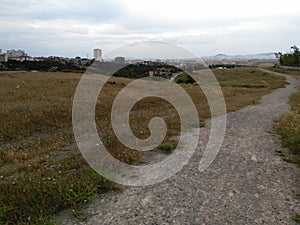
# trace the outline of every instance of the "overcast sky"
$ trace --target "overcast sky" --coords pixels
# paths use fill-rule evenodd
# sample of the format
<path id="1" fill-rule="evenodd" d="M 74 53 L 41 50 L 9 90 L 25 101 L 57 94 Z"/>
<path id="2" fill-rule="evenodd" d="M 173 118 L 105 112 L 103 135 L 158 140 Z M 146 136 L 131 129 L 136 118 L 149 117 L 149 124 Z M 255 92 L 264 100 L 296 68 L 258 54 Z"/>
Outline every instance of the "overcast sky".
<path id="1" fill-rule="evenodd" d="M 86 57 L 87 53 L 92 58 L 92 48 L 101 48 L 105 54 L 115 48 L 136 41 L 164 41 L 181 46 L 193 52 L 199 56 L 213 55 L 221 53 L 228 54 L 245 54 L 280 51 L 289 51 L 289 47 L 294 44 L 300 45 L 300 0 L 275 0 L 271 1 L 265 0 L 212 0 L 198 1 L 186 0 L 182 1 L 156 0 L 112 0 L 108 1 L 94 0 L 1 0 L 0 23 L 0 47 L 5 51 L 12 48 L 20 48 L 26 51 L 29 55 L 38 56 L 42 55 L 46 56 L 55 55 L 73 57 L 77 56 Z"/>

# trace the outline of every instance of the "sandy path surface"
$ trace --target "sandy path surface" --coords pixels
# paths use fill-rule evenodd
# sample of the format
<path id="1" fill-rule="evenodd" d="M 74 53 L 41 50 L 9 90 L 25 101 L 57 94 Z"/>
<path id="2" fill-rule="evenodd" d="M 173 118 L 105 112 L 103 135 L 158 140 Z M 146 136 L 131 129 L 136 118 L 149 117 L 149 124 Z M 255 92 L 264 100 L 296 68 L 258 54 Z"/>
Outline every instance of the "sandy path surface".
<path id="1" fill-rule="evenodd" d="M 291 220 L 291 216 L 300 211 L 300 203 L 295 197 L 295 192 L 299 187 L 300 172 L 295 165 L 284 162 L 274 151 L 281 150 L 280 141 L 272 132 L 274 121 L 289 110 L 288 99 L 291 94 L 295 92 L 295 86 L 300 85 L 299 81 L 288 75 L 284 75 L 290 84 L 284 88 L 276 90 L 270 94 L 263 97 L 259 105 L 248 106 L 235 112 L 228 113 L 226 135 L 221 149 L 217 157 L 208 169 L 203 172 L 198 171 L 199 162 L 209 135 L 210 127 L 209 120 L 201 132 L 199 146 L 187 166 L 173 177 L 159 184 L 143 187 L 127 187 L 124 192 L 107 194 L 99 197 L 96 201 L 89 205 L 85 211 L 88 216 L 86 221 L 78 221 L 64 214 L 58 219 L 58 224 L 110 224 L 114 225 L 121 224 L 220 224 L 273 224 L 296 224 Z"/>

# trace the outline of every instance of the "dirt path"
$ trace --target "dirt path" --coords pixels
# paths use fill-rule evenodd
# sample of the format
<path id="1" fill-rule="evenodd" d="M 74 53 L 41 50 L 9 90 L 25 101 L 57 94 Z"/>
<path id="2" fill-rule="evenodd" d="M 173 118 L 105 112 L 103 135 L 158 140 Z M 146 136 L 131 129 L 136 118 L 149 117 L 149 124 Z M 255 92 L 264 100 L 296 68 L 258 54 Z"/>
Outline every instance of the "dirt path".
<path id="1" fill-rule="evenodd" d="M 272 134 L 273 121 L 279 118 L 281 114 L 288 112 L 288 97 L 295 91 L 294 87 L 300 83 L 290 76 L 284 75 L 290 83 L 286 88 L 278 89 L 263 98 L 259 105 L 249 106 L 232 113 L 228 113 L 227 130 L 223 145 L 217 157 L 210 167 L 202 173 L 198 171 L 199 162 L 209 133 L 209 120 L 205 128 L 201 128 L 201 136 L 199 146 L 189 163 L 184 169 L 171 178 L 161 183 L 152 186 L 142 187 L 127 187 L 124 192 L 104 195 L 85 209 L 89 219 L 84 222 L 75 221 L 65 216 L 59 218 L 58 224 L 131 224 L 221 224 L 250 224 L 296 224 L 290 219 L 295 212 L 300 210 L 300 205 L 295 198 L 295 192 L 299 185 L 299 170 L 292 164 L 284 162 L 274 151 L 281 149 L 280 140 Z"/>

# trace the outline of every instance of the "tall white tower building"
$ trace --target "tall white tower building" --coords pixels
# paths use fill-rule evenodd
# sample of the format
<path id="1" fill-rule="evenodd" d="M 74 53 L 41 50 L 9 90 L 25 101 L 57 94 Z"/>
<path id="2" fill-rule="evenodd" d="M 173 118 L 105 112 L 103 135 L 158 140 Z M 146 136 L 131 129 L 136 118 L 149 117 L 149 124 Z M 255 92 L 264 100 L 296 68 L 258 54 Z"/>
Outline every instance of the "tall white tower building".
<path id="1" fill-rule="evenodd" d="M 100 49 L 94 49 L 94 57 L 96 61 L 102 61 L 102 50 Z"/>

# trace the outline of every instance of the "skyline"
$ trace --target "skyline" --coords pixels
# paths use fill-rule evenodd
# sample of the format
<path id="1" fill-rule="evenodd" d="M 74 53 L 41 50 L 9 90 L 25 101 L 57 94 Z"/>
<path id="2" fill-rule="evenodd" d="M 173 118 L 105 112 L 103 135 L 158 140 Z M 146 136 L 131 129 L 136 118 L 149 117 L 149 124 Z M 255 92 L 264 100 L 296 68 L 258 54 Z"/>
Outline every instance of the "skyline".
<path id="1" fill-rule="evenodd" d="M 201 3 L 189 0 L 177 3 L 169 1 L 132 1 L 118 0 L 109 2 L 93 0 L 88 2 L 67 0 L 63 2 L 46 0 L 42 1 L 33 0 L 29 1 L 17 0 L 13 1 L 3 0 L 0 16 L 1 35 L 0 48 L 5 49 L 22 49 L 34 56 L 47 56 L 54 55 L 68 57 L 93 55 L 92 50 L 96 48 L 101 48 L 105 54 L 120 46 L 139 41 L 162 41 L 181 46 L 194 53 L 199 57 L 220 54 L 234 55 L 273 52 L 281 51 L 285 52 L 289 51 L 291 45 L 299 45 L 300 30 L 298 28 L 300 24 L 300 2 L 295 0 L 288 0 L 283 3 L 275 0 L 270 3 L 256 0 L 241 2 L 232 0 L 224 2 L 213 0 Z"/>
<path id="2" fill-rule="evenodd" d="M 103 57 L 102 53 L 102 49 L 97 48 L 93 50 L 93 55 L 84 57 L 76 56 L 69 57 L 56 55 L 46 56 L 42 55 L 38 56 L 32 56 L 27 52 L 21 49 L 7 49 L 6 51 L 0 48 L 0 56 L 7 56 L 7 60 L 8 59 L 14 58 L 14 60 L 31 60 L 45 58 L 52 58 L 73 59 L 77 58 L 82 59 L 94 59 L 102 61 L 102 60 L 107 61 L 116 60 L 116 58 L 123 58 L 126 60 L 151 60 L 149 61 L 158 60 L 202 60 L 207 61 L 211 60 L 215 61 L 226 60 L 271 60 L 276 59 L 276 54 L 278 53 L 273 52 L 267 53 L 245 54 L 232 55 L 224 54 L 220 54 L 208 56 L 198 56 L 194 54 L 186 49 L 178 46 L 163 42 L 137 42 L 122 46 L 113 50 L 109 52 Z"/>

